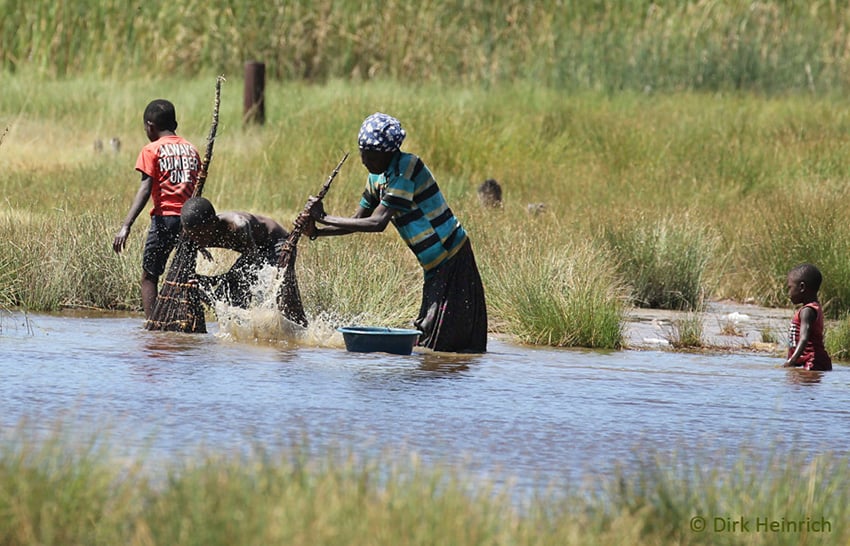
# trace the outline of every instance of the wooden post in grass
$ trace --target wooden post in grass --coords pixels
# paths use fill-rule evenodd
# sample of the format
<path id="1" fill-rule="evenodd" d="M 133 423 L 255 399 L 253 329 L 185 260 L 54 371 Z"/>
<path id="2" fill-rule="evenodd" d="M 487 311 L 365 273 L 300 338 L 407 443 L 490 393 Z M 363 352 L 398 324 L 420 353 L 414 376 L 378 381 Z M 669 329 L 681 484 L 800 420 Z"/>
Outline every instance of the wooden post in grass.
<path id="1" fill-rule="evenodd" d="M 252 61 L 245 64 L 244 79 L 244 106 L 243 123 L 246 125 L 251 123 L 263 125 L 265 121 L 265 99 L 264 95 L 265 81 L 265 64 L 260 62 Z"/>

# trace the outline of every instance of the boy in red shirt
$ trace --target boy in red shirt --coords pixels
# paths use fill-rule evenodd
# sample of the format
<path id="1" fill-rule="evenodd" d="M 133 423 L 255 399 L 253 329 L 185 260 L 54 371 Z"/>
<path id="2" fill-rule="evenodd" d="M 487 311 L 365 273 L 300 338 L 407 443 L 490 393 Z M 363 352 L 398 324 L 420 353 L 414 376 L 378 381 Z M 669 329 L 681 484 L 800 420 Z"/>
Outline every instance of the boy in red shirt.
<path id="1" fill-rule="evenodd" d="M 794 304 L 803 304 L 795 313 L 790 326 L 788 356 L 783 367 L 801 367 L 807 370 L 818 370 L 827 371 L 832 369 L 831 359 L 824 346 L 824 313 L 818 301 L 818 293 L 822 280 L 822 275 L 816 266 L 809 264 L 802 264 L 793 268 L 787 275 L 787 285 L 789 297 Z"/>
<path id="2" fill-rule="evenodd" d="M 151 223 L 144 249 L 142 268 L 141 287 L 142 302 L 146 319 L 150 318 L 158 293 L 158 280 L 164 271 L 168 257 L 176 245 L 181 229 L 180 214 L 183 205 L 193 194 L 201 165 L 200 155 L 194 145 L 176 134 L 177 124 L 174 105 L 169 101 L 158 98 L 147 105 L 143 117 L 146 136 L 151 143 L 144 146 L 138 156 L 135 167 L 141 174 L 141 183 L 122 226 L 112 242 L 114 251 L 120 254 L 125 247 L 132 225 L 149 200 L 153 200 L 153 207 L 150 212 Z"/>

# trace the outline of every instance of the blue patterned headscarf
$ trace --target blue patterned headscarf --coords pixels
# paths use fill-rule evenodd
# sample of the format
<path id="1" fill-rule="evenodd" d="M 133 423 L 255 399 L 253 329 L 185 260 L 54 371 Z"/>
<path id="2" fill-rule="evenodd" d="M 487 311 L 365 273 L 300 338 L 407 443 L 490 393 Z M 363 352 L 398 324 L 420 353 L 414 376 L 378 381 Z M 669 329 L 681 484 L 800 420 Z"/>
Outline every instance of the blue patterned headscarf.
<path id="1" fill-rule="evenodd" d="M 387 152 L 391 152 L 399 149 L 406 135 L 406 133 L 397 119 L 384 113 L 376 112 L 365 119 L 360 129 L 358 137 L 358 144 L 360 149 Z"/>

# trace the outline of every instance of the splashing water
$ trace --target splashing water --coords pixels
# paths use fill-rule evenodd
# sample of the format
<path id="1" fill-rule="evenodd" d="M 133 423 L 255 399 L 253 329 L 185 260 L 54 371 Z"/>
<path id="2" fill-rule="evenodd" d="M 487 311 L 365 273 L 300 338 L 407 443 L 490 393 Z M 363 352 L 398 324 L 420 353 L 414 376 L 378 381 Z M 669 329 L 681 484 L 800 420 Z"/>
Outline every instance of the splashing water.
<path id="1" fill-rule="evenodd" d="M 256 283 L 251 287 L 252 297 L 248 308 L 234 307 L 223 301 L 214 299 L 212 294 L 206 293 L 214 303 L 213 308 L 219 324 L 219 331 L 216 335 L 221 338 L 235 341 L 302 346 L 333 347 L 344 347 L 342 336 L 336 332 L 331 317 L 311 317 L 306 328 L 285 318 L 279 310 L 276 296 L 282 279 L 276 266 L 264 266 L 258 270 Z"/>

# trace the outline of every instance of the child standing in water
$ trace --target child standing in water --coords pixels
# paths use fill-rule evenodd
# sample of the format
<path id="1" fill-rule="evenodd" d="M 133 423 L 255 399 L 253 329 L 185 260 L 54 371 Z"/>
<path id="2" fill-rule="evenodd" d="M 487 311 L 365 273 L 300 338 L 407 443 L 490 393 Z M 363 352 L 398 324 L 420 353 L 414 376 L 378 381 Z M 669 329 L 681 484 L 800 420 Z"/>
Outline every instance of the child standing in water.
<path id="1" fill-rule="evenodd" d="M 113 249 L 119 254 L 124 250 L 132 225 L 149 200 L 154 202 L 150 212 L 151 222 L 144 249 L 141 282 L 141 296 L 146 319 L 150 319 L 158 293 L 158 280 L 165 270 L 167 259 L 176 245 L 181 229 L 180 215 L 183 204 L 192 196 L 199 174 L 201 163 L 200 155 L 194 145 L 176 133 L 177 125 L 174 105 L 168 100 L 158 99 L 148 103 L 143 116 L 145 132 L 149 142 L 139 153 L 135 167 L 141 174 L 141 183 L 121 228 L 114 238 Z"/>
<path id="2" fill-rule="evenodd" d="M 807 370 L 827 371 L 832 369 L 831 359 L 824 346 L 824 314 L 818 299 L 818 293 L 822 280 L 822 275 L 816 266 L 809 264 L 801 264 L 790 270 L 787 276 L 787 285 L 789 298 L 796 305 L 802 305 L 795 313 L 790 326 L 788 356 L 783 367 L 801 367 Z"/>

